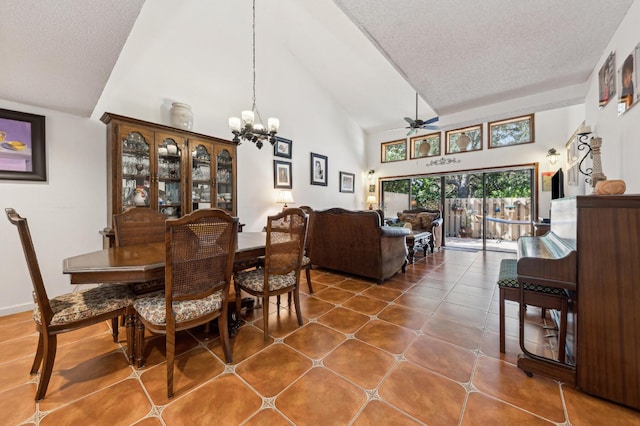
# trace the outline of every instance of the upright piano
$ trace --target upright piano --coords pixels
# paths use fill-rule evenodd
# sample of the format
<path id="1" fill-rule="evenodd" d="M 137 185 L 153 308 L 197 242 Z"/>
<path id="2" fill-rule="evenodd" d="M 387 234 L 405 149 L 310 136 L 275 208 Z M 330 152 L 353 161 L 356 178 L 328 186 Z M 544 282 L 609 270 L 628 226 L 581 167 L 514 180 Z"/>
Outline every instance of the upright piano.
<path id="1" fill-rule="evenodd" d="M 625 195 L 607 196 L 589 195 L 552 201 L 551 230 L 541 237 L 520 237 L 518 244 L 518 274 L 527 279 L 537 279 L 573 290 L 574 324 L 576 329 L 574 361 L 573 365 L 523 356 L 518 363 L 524 370 L 547 375 L 568 383 L 573 383 L 582 391 L 640 410 L 640 195 Z"/>

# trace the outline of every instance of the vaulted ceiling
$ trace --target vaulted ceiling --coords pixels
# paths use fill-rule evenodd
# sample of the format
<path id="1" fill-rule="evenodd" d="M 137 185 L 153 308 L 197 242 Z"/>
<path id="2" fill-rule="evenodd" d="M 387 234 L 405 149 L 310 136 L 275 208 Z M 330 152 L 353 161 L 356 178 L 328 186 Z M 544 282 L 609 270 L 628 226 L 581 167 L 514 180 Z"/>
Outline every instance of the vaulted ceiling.
<path id="1" fill-rule="evenodd" d="M 611 38 L 634 0 L 540 0 L 534 1 L 488 0 L 477 2 L 461 0 L 321 0 L 310 2 L 274 0 L 280 8 L 292 11 L 281 15 L 280 25 L 292 29 L 285 33 L 287 46 L 355 121 L 368 132 L 405 124 L 402 117 L 415 115 L 414 92 L 420 93 L 420 118 L 440 115 L 452 122 L 462 112 L 519 99 L 518 107 L 527 112 L 580 103 L 586 94 L 586 82 Z M 1 15 L 0 36 L 0 99 L 52 109 L 82 116 L 91 116 L 139 14 L 145 14 L 144 0 L 109 1 L 91 0 L 0 0 Z M 191 0 L 184 3 L 165 2 L 167 7 L 198 12 L 199 0 Z M 176 29 L 158 28 L 162 32 Z"/>

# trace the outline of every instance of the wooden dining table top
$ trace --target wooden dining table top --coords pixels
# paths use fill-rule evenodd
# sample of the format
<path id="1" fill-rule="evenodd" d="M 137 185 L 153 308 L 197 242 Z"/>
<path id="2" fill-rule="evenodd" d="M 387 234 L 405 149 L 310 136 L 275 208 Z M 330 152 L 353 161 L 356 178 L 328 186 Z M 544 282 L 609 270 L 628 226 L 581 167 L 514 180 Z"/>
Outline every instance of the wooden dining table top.
<path id="1" fill-rule="evenodd" d="M 165 242 L 159 242 L 119 247 L 113 247 L 67 258 L 63 262 L 63 273 L 69 275 L 71 284 L 106 283 L 130 283 L 150 281 L 164 277 L 165 261 Z M 236 262 L 250 260 L 264 255 L 266 242 L 266 232 L 240 232 L 237 238 Z"/>

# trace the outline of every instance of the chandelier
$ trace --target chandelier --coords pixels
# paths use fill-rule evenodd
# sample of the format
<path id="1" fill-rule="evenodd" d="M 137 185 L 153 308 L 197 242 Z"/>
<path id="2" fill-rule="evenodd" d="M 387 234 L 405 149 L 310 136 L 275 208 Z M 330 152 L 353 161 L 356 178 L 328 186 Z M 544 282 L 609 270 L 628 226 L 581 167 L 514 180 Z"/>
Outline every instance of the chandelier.
<path id="1" fill-rule="evenodd" d="M 233 142 L 237 145 L 241 144 L 241 140 L 249 141 L 255 143 L 258 149 L 262 148 L 264 140 L 268 140 L 273 146 L 276 141 L 276 135 L 279 128 L 279 120 L 276 118 L 268 118 L 266 129 L 262 123 L 262 119 L 256 105 L 256 60 L 255 15 L 255 0 L 253 0 L 253 91 L 253 101 L 252 110 L 248 111 L 242 111 L 241 118 L 235 117 L 229 118 L 229 125 L 230 129 L 234 135 Z"/>

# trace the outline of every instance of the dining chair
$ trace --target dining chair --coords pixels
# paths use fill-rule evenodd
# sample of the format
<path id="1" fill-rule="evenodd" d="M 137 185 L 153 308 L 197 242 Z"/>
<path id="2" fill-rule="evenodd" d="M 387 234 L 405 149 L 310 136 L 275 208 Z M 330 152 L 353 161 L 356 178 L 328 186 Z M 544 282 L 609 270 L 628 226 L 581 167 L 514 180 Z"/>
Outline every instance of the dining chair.
<path id="1" fill-rule="evenodd" d="M 165 223 L 167 216 L 152 209 L 147 207 L 130 207 L 122 213 L 113 215 L 112 224 L 115 237 L 115 245 L 119 247 L 150 243 L 164 242 L 165 238 Z M 132 283 L 128 285 L 135 294 L 142 294 L 164 289 L 164 280 L 154 280 L 149 282 Z M 118 340 L 118 319 L 114 318 L 112 323 L 113 337 L 114 341 Z M 124 321 L 121 318 L 121 325 Z"/>
<path id="2" fill-rule="evenodd" d="M 305 247 L 302 263 L 302 270 L 304 270 L 309 291 L 310 294 L 313 294 L 313 290 L 310 271 L 313 269 L 313 266 L 311 258 L 311 243 L 313 236 L 313 209 L 309 206 L 303 206 L 299 207 L 308 215 L 308 220 L 307 233 Z"/>
<path id="3" fill-rule="evenodd" d="M 268 335 L 269 297 L 292 292 L 299 326 L 303 326 L 299 295 L 299 286 L 308 217 L 301 208 L 289 208 L 278 214 L 267 218 L 267 229 L 264 268 L 242 271 L 234 274 L 234 285 L 236 300 L 236 317 L 240 318 L 241 304 L 241 291 L 262 299 L 264 334 L 264 342 L 268 341 Z"/>
<path id="4" fill-rule="evenodd" d="M 37 351 L 29 374 L 41 372 L 35 400 L 38 401 L 44 398 L 49 384 L 57 349 L 57 335 L 92 325 L 124 315 L 127 317 L 127 356 L 130 363 L 133 358 L 133 328 L 134 312 L 132 306 L 134 295 L 126 285 L 105 284 L 89 289 L 65 294 L 49 299 L 46 291 L 26 218 L 21 217 L 13 208 L 6 208 L 5 212 L 10 222 L 17 227 L 34 290 L 33 294 L 35 303 L 33 317 L 39 334 Z"/>
<path id="5" fill-rule="evenodd" d="M 140 368 L 144 363 L 142 354 L 143 350 L 145 328 L 156 334 L 164 334 L 166 339 L 167 398 L 173 398 L 173 385 L 176 332 L 200 325 L 206 325 L 216 317 L 226 362 L 231 364 L 232 358 L 228 332 L 228 314 L 229 291 L 234 261 L 238 227 L 238 220 L 221 209 L 200 209 L 177 219 L 168 219 L 165 224 L 166 257 L 165 270 L 165 287 L 163 291 L 136 296 L 134 307 L 137 314 L 136 323 L 136 358 Z"/>

